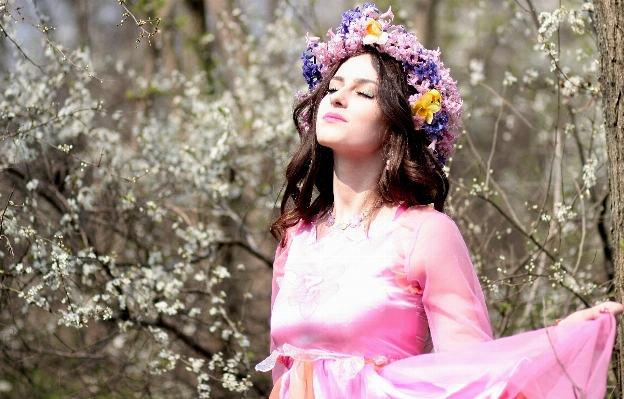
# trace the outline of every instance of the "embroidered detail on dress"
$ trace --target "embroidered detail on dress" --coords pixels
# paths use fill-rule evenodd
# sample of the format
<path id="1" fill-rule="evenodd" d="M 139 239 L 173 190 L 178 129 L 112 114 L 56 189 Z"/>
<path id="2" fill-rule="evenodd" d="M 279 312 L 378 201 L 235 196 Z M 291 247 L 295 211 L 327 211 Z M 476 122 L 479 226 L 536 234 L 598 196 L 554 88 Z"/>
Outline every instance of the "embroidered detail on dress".
<path id="1" fill-rule="evenodd" d="M 307 263 L 298 265 L 295 269 L 288 268 L 280 283 L 280 289 L 286 289 L 290 291 L 288 297 L 288 303 L 292 306 L 299 306 L 300 313 L 304 319 L 310 318 L 320 304 L 325 302 L 338 291 L 339 287 L 338 280 L 343 274 L 345 269 L 344 265 L 333 263 L 322 265 Z"/>

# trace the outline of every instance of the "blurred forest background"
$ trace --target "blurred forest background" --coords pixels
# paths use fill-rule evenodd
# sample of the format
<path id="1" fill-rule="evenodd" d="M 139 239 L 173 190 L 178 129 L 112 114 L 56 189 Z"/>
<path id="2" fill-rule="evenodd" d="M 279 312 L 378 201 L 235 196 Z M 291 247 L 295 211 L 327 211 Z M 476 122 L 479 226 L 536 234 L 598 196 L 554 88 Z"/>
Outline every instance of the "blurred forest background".
<path id="1" fill-rule="evenodd" d="M 328 27 L 337 27 L 343 11 L 356 5 L 353 1 L 249 0 L 0 0 L 0 396 L 8 398 L 237 398 L 267 398 L 271 388 L 270 375 L 253 372 L 253 366 L 269 354 L 268 318 L 274 241 L 267 229 L 277 214 L 284 167 L 298 140 L 290 118 L 295 92 L 305 86 L 299 65 L 306 32 L 323 37 Z M 446 208 L 463 232 L 484 287 L 496 337 L 551 325 L 556 318 L 615 295 L 604 126 L 601 105 L 593 3 L 573 0 L 401 0 L 376 2 L 382 12 L 392 5 L 396 21 L 417 32 L 425 47 L 442 49 L 442 58 L 459 85 L 464 102 L 464 131 L 448 170 L 453 189 Z"/>

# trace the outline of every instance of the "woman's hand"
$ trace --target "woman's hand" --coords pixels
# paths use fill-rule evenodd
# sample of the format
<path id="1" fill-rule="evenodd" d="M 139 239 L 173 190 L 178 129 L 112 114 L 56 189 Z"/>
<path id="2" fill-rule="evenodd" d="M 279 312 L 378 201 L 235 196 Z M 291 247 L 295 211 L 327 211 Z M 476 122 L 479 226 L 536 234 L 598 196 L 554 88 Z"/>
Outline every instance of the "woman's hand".
<path id="1" fill-rule="evenodd" d="M 621 315 L 624 311 L 624 307 L 621 303 L 608 301 L 589 308 L 575 312 L 571 314 L 556 324 L 561 325 L 574 323 L 586 321 L 591 320 L 598 318 L 602 314 L 606 313 L 610 313 L 616 316 Z"/>

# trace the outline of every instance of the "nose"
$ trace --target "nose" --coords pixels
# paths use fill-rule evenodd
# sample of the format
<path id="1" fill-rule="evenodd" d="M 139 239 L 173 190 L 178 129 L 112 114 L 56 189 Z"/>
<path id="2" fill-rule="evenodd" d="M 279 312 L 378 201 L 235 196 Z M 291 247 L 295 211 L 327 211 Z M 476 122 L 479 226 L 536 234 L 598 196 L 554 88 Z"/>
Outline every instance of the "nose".
<path id="1" fill-rule="evenodd" d="M 336 91 L 330 94 L 330 104 L 335 107 L 341 108 L 346 106 L 347 105 L 347 101 L 344 88 L 341 88 Z"/>

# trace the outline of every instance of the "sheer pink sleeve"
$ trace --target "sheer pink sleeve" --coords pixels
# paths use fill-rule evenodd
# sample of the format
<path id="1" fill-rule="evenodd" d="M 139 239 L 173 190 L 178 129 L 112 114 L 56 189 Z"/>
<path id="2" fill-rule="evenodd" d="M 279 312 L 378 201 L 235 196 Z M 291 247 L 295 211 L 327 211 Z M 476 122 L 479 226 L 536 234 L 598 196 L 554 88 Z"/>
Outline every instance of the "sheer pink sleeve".
<path id="1" fill-rule="evenodd" d="M 442 352 L 457 349 L 468 344 L 492 340 L 492 331 L 482 290 L 474 269 L 465 243 L 455 223 L 447 216 L 436 211 L 430 211 L 416 229 L 411 248 L 406 255 L 406 271 L 409 282 L 422 291 L 424 304 L 435 352 Z"/>
<path id="2" fill-rule="evenodd" d="M 301 223 L 300 222 L 286 231 L 286 245 L 282 247 L 278 245 L 273 266 L 272 290 L 271 299 L 271 310 L 272 312 L 275 299 L 279 291 L 280 281 L 284 274 L 284 269 L 285 265 L 293 238 Z M 283 374 L 286 370 L 285 366 L 281 363 L 277 362 L 272 371 L 273 382 L 275 383 Z M 270 354 L 277 348 L 272 337 L 271 336 L 270 345 Z"/>

